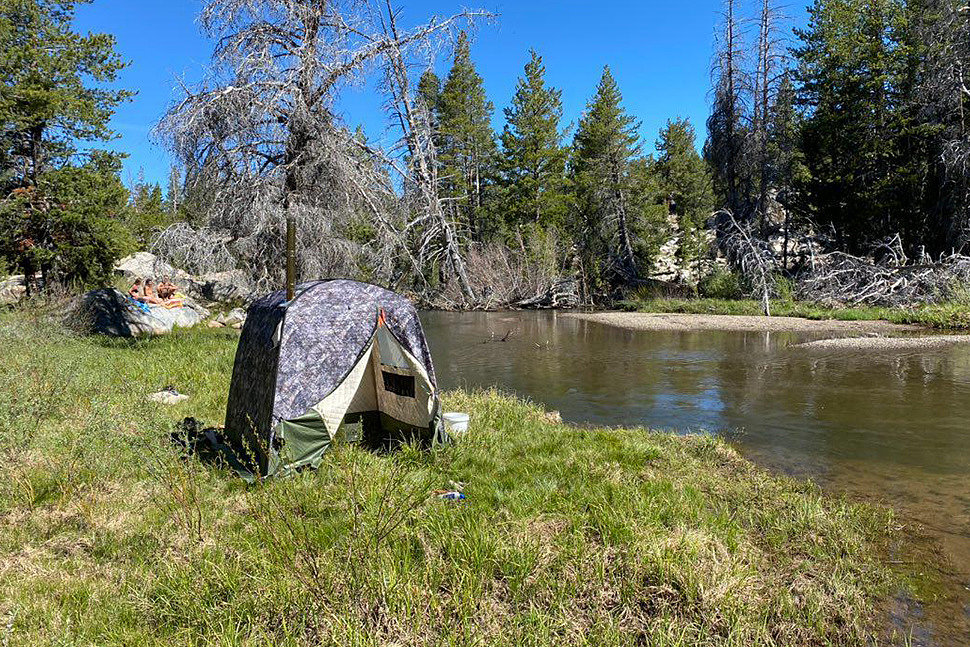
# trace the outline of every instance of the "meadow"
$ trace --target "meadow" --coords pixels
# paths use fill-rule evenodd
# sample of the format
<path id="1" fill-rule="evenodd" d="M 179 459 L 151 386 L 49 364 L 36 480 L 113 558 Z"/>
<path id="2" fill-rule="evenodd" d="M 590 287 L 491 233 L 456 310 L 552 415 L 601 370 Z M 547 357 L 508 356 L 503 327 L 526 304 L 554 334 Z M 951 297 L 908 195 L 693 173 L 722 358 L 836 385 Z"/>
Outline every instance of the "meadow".
<path id="1" fill-rule="evenodd" d="M 677 436 L 640 429 L 600 429 L 565 426 L 535 404 L 493 391 L 445 393 L 445 408 L 471 412 L 472 428 L 459 442 L 424 452 L 412 446 L 381 455 L 351 445 L 336 448 L 317 471 L 248 486 L 230 472 L 186 456 L 169 439 L 177 421 L 188 415 L 214 425 L 223 421 L 237 333 L 229 330 L 194 330 L 136 342 L 75 335 L 44 316 L 25 312 L 0 315 L 0 589 L 0 645 L 21 645 L 863 645 L 885 638 L 883 604 L 901 585 L 882 555 L 897 531 L 891 512 L 830 497 L 811 484 L 770 474 L 739 456 L 727 443 L 706 435 Z M 147 402 L 146 395 L 170 384 L 191 398 L 169 407 Z M 462 483 L 466 501 L 440 501 L 431 492 Z"/>

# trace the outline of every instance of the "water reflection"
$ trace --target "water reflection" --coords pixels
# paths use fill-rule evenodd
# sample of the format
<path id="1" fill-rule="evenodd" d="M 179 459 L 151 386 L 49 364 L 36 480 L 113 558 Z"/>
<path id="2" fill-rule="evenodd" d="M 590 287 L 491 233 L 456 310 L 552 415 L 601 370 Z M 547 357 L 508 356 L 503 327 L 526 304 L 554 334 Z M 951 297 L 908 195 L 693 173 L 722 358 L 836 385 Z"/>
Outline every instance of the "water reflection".
<path id="1" fill-rule="evenodd" d="M 788 347 L 807 338 L 803 335 L 776 333 L 626 331 L 550 313 L 425 313 L 423 317 L 442 387 L 495 385 L 525 395 L 561 411 L 567 421 L 611 425 L 635 424 L 675 430 L 741 431 L 740 442 L 765 451 L 776 450 L 778 461 L 798 470 L 811 463 L 821 470 L 831 469 L 831 462 L 847 460 L 919 467 L 933 474 L 966 474 L 970 468 L 967 426 L 970 401 L 970 346 L 958 346 L 923 352 L 891 353 L 802 350 Z M 511 331 L 507 342 L 498 341 Z"/>

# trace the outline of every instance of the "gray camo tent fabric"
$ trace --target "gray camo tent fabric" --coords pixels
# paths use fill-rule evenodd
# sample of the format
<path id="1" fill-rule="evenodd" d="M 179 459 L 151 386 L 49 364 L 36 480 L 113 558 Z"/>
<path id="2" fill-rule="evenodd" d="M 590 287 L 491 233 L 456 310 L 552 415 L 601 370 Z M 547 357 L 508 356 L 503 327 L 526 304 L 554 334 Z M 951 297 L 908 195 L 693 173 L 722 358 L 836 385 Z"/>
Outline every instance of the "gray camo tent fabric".
<path id="1" fill-rule="evenodd" d="M 416 310 L 405 297 L 377 286 L 348 280 L 330 280 L 300 284 L 292 301 L 286 304 L 282 290 L 268 295 L 250 305 L 235 357 L 226 417 L 226 436 L 254 472 L 266 476 L 307 466 L 315 468 L 330 445 L 341 438 L 378 443 L 396 438 L 415 436 L 429 441 L 441 434 L 438 394 L 432 360 Z"/>

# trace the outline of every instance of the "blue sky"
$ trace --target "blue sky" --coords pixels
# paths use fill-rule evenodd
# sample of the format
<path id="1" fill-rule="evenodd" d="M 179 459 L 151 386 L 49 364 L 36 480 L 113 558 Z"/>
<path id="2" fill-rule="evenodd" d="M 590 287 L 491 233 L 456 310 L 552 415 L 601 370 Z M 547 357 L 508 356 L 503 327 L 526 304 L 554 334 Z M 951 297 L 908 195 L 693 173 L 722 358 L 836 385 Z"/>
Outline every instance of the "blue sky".
<path id="1" fill-rule="evenodd" d="M 494 127 L 500 131 L 504 121 L 502 110 L 509 103 L 531 47 L 543 55 L 549 83 L 563 90 L 564 121 L 576 122 L 598 80 L 604 64 L 609 64 L 624 96 L 626 109 L 641 120 L 645 149 L 651 150 L 659 129 L 668 118 L 689 117 L 698 132 L 698 147 L 702 144 L 709 103 L 709 70 L 721 0 L 695 0 L 687 2 L 544 0 L 526 1 L 492 0 L 464 5 L 442 0 L 401 0 L 404 23 L 416 24 L 432 14 L 450 14 L 464 6 L 479 7 L 501 14 L 493 23 L 480 25 L 471 52 L 495 108 Z M 78 11 L 77 26 L 80 31 L 104 31 L 116 36 L 118 51 L 132 64 L 120 74 L 119 85 L 139 91 L 133 101 L 119 108 L 112 124 L 120 137 L 109 146 L 130 156 L 125 163 L 125 182 L 134 179 L 142 168 L 146 179 L 165 184 L 171 159 L 163 147 L 151 141 L 151 129 L 176 97 L 176 80 L 197 81 L 210 57 L 212 45 L 200 33 L 196 19 L 202 0 L 96 0 Z M 382 138 L 387 128 L 375 93 L 365 87 L 346 94 L 339 107 L 351 128 L 361 124 L 371 138 Z M 800 0 L 786 10 L 797 22 L 804 18 Z M 448 71 L 447 54 L 435 66 L 441 77 Z"/>

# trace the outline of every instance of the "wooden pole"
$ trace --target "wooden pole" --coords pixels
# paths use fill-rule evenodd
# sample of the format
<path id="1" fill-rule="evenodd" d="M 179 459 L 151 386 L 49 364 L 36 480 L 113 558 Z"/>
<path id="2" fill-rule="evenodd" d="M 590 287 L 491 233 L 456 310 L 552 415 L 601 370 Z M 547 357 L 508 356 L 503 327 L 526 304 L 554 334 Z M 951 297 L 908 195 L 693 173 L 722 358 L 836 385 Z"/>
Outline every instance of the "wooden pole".
<path id="1" fill-rule="evenodd" d="M 287 217 L 286 224 L 286 298 L 288 302 L 293 299 L 295 295 L 295 258 L 296 254 L 295 250 L 296 226 L 294 217 Z"/>

